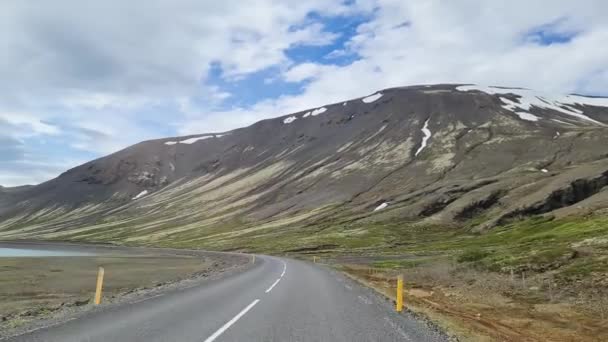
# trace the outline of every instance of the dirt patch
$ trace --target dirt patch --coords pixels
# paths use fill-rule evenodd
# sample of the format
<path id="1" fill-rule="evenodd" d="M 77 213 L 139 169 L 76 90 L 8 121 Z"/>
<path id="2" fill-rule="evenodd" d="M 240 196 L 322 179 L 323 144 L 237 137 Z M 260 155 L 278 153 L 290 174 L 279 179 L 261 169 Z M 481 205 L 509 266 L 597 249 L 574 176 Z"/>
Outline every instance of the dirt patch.
<path id="1" fill-rule="evenodd" d="M 458 340 L 473 341 L 605 341 L 608 334 L 607 320 L 594 313 L 583 310 L 574 303 L 543 300 L 533 279 L 529 279 L 526 287 L 518 290 L 519 284 L 509 284 L 509 278 L 476 271 L 460 277 L 448 274 L 447 269 L 439 270 L 410 269 L 401 271 L 374 269 L 364 265 L 344 265 L 340 267 L 350 276 L 390 298 L 395 299 L 395 282 L 396 274 L 406 274 L 405 302 L 408 310 L 428 317 L 447 331 L 456 334 Z"/>

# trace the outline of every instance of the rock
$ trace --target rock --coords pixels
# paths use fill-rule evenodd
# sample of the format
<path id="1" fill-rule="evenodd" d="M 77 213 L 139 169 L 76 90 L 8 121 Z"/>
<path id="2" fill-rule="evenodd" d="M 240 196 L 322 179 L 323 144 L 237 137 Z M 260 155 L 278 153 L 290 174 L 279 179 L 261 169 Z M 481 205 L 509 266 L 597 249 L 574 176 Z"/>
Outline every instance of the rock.
<path id="1" fill-rule="evenodd" d="M 90 300 L 88 299 L 84 299 L 86 300 L 75 301 L 73 304 L 73 306 L 83 306 L 88 304 Z"/>

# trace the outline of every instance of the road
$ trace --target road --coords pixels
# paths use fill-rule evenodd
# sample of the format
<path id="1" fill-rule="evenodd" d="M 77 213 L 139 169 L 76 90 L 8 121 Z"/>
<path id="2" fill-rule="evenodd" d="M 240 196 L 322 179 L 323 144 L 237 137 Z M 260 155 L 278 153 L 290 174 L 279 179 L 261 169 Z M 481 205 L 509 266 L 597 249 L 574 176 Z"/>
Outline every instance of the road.
<path id="1" fill-rule="evenodd" d="M 362 287 L 335 271 L 303 261 L 265 256 L 259 256 L 254 266 L 245 271 L 237 273 L 193 287 L 152 298 L 133 304 L 114 306 L 86 314 L 78 319 L 11 338 L 7 341 L 108 341 L 195 341 L 199 342 L 228 341 L 292 341 L 296 342 L 319 341 L 355 342 L 360 341 L 444 341 L 444 337 L 420 322 L 394 312 L 392 304 L 374 294 L 371 290 Z"/>

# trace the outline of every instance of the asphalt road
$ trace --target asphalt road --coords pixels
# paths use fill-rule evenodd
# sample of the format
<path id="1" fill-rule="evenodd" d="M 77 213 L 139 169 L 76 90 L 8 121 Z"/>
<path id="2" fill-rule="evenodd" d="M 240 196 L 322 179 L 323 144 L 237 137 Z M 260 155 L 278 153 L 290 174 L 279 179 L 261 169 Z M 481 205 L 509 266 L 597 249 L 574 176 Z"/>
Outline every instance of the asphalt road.
<path id="1" fill-rule="evenodd" d="M 307 262 L 271 257 L 258 257 L 255 266 L 243 272 L 234 274 L 187 289 L 144 300 L 135 304 L 121 305 L 89 313 L 77 319 L 12 338 L 7 341 L 147 341 L 194 341 L 201 342 L 224 341 L 292 341 L 296 342 L 315 341 L 355 342 L 360 341 L 444 341 L 444 336 L 411 318 L 395 313 L 392 304 L 374 294 L 371 290 L 360 287 L 351 280 L 334 271 Z"/>

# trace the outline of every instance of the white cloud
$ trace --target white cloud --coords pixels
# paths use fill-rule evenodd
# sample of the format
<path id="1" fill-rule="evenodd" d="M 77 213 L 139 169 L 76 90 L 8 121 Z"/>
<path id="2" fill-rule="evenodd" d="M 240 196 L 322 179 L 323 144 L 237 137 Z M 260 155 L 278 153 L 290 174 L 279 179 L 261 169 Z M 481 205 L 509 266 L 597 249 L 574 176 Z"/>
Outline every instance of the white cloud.
<path id="1" fill-rule="evenodd" d="M 307 80 L 313 79 L 317 77 L 323 73 L 330 71 L 336 67 L 329 65 L 316 64 L 318 63 L 305 62 L 305 63 L 298 64 L 286 71 L 283 75 L 283 80 L 290 82 L 301 82 Z"/>
<path id="2" fill-rule="evenodd" d="M 0 124 L 3 121 L 8 124 L 13 126 L 8 135 L 15 137 L 20 138 L 38 135 L 56 135 L 60 134 L 60 129 L 56 126 L 43 122 L 42 119 L 30 113 L 22 112 L 0 112 Z"/>
<path id="3" fill-rule="evenodd" d="M 324 65 L 314 61 L 294 65 L 283 72 L 282 79 L 291 82 L 308 82 L 301 94 L 263 100 L 249 107 L 217 112 L 211 111 L 184 125 L 180 133 L 195 133 L 213 131 L 216 127 L 225 130 L 250 124 L 260 119 L 286 114 L 352 98 L 364 96 L 384 88 L 415 84 L 446 83 L 474 83 L 519 86 L 559 93 L 579 92 L 608 95 L 608 44 L 608 23 L 604 19 L 608 4 L 600 0 L 574 3 L 570 1 L 553 1 L 550 6 L 542 2 L 513 1 L 507 6 L 499 2 L 468 1 L 463 2 L 382 0 L 358 1 L 359 10 L 365 7 L 373 16 L 370 21 L 359 26 L 356 35 L 347 43 L 345 53 L 356 53 L 360 59 L 346 66 Z M 570 42 L 545 46 L 525 40 L 527 31 L 558 21 L 558 33 L 571 32 L 579 33 Z M 340 57 L 340 53 L 330 53 L 330 57 Z"/>

